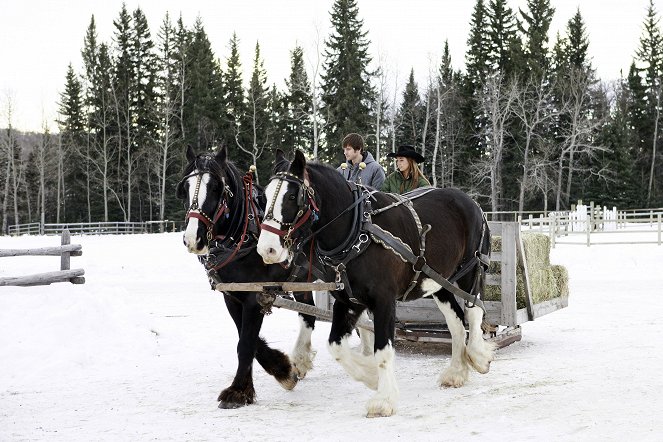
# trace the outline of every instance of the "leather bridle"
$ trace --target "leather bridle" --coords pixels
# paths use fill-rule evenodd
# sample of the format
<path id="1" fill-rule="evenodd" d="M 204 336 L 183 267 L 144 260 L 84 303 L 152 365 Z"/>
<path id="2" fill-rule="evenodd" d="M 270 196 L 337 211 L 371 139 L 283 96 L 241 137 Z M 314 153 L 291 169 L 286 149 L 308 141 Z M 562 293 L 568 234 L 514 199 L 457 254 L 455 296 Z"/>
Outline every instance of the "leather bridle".
<path id="1" fill-rule="evenodd" d="M 282 238 L 287 249 L 293 245 L 292 234 L 305 224 L 312 215 L 316 220 L 319 210 L 315 201 L 314 190 L 310 185 L 307 178 L 302 179 L 291 173 L 287 172 L 279 172 L 269 180 L 271 181 L 278 180 L 274 195 L 262 223 L 260 228 L 275 234 Z M 298 212 L 292 222 L 286 222 L 275 218 L 273 214 L 274 207 L 281 188 L 284 182 L 289 182 L 299 186 L 297 201 Z M 279 229 L 266 224 L 266 221 L 273 221 L 279 224 L 281 228 Z"/>
<path id="2" fill-rule="evenodd" d="M 191 218 L 195 218 L 202 222 L 207 227 L 207 232 L 206 237 L 208 242 L 214 239 L 214 227 L 216 223 L 228 210 L 227 197 L 233 198 L 233 195 L 225 181 L 225 177 L 220 178 L 223 188 L 223 192 L 218 205 L 215 211 L 211 216 L 205 213 L 198 204 L 198 197 L 203 175 L 212 173 L 206 170 L 201 170 L 190 174 L 184 177 L 178 186 L 182 186 L 189 178 L 196 176 L 197 178 L 192 201 L 187 211 L 185 218 L 185 223 Z"/>

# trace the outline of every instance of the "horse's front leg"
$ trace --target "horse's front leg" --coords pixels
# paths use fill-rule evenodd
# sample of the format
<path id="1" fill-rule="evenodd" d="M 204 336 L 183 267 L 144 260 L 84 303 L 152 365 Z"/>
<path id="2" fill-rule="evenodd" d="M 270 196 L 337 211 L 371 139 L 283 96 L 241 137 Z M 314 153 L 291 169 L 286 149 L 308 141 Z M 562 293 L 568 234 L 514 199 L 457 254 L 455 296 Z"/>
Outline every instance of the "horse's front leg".
<path id="1" fill-rule="evenodd" d="M 242 336 L 246 336 L 246 342 L 247 346 L 252 343 L 255 345 L 251 349 L 251 356 L 255 355 L 256 359 L 266 372 L 275 378 L 283 388 L 290 390 L 294 388 L 298 381 L 298 377 L 288 355 L 279 350 L 269 347 L 265 341 L 259 337 L 259 332 L 265 315 L 261 312 L 262 308 L 257 302 L 256 293 L 248 293 L 243 308 Z"/>
<path id="2" fill-rule="evenodd" d="M 377 369 L 378 386 L 376 394 L 367 402 L 367 417 L 384 417 L 391 416 L 396 410 L 399 392 L 395 376 L 395 351 L 393 346 L 395 326 L 395 300 L 385 300 L 377 301 L 373 319 L 375 327 L 374 338 L 374 358 Z"/>
<path id="3" fill-rule="evenodd" d="M 342 302 L 336 301 L 333 307 L 333 317 L 331 330 L 328 343 L 330 353 L 343 367 L 351 377 L 363 383 L 368 387 L 374 390 L 378 388 L 377 369 L 373 355 L 367 356 L 359 352 L 352 349 L 349 344 L 350 337 L 356 323 L 364 308 L 359 306 L 349 306 Z"/>
<path id="4" fill-rule="evenodd" d="M 224 299 L 229 312 L 238 330 L 239 340 L 237 346 L 238 366 L 233 380 L 231 385 L 220 392 L 217 400 L 219 401 L 219 408 L 237 408 L 248 404 L 252 404 L 255 400 L 255 393 L 252 376 L 252 371 L 253 355 L 255 351 L 255 342 L 257 338 L 250 338 L 242 331 L 243 315 L 243 308 L 242 303 L 234 294 L 224 294 Z M 253 343 L 248 341 L 253 339 Z"/>
<path id="5" fill-rule="evenodd" d="M 290 357 L 292 363 L 295 371 L 299 379 L 303 379 L 309 370 L 313 369 L 313 363 L 316 353 L 311 344 L 311 336 L 315 326 L 315 316 L 312 316 L 299 313 L 300 329 L 298 337 L 296 341 Z M 294 295 L 296 300 L 303 303 L 314 306 L 314 297 L 312 292 L 296 292 Z"/>

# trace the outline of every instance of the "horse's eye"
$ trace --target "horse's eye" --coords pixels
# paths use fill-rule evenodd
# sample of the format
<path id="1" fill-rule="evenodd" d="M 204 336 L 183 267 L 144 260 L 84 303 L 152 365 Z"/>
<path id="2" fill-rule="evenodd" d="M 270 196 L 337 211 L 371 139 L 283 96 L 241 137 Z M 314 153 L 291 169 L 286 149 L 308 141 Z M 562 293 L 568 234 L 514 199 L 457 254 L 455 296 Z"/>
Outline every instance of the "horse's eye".
<path id="1" fill-rule="evenodd" d="M 288 199 L 292 201 L 293 201 L 297 198 L 296 197 L 294 194 L 290 194 L 292 195 L 289 195 Z"/>

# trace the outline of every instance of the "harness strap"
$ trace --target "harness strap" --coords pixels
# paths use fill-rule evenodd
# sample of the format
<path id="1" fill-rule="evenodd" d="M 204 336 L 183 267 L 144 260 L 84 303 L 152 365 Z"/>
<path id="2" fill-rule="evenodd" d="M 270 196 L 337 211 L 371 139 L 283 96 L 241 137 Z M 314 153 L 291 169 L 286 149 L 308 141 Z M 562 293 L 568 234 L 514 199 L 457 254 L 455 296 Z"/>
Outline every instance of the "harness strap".
<path id="1" fill-rule="evenodd" d="M 383 233 L 385 231 L 371 223 L 367 223 L 364 227 L 369 233 L 376 236 L 386 243 L 397 253 L 408 262 L 419 267 L 422 272 L 439 284 L 445 289 L 468 302 L 481 307 L 485 313 L 485 308 L 481 299 L 468 293 L 454 285 L 449 281 L 426 264 L 424 259 L 422 262 L 414 253 L 399 240 L 395 241 L 391 238 Z"/>

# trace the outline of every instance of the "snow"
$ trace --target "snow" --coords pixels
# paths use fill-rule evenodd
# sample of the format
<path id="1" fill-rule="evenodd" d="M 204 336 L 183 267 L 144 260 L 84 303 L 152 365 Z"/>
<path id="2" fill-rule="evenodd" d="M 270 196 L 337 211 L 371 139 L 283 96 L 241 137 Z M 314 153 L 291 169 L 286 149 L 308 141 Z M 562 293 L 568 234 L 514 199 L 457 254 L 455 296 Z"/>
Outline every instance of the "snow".
<path id="1" fill-rule="evenodd" d="M 455 389 L 438 388 L 436 380 L 451 358 L 449 352 L 397 352 L 395 364 L 400 396 L 398 412 L 390 418 L 365 419 L 365 404 L 374 392 L 351 379 L 328 353 L 326 341 L 331 324 L 318 322 L 312 339 L 317 352 L 314 369 L 291 391 L 285 391 L 255 363 L 254 377 L 258 403 L 236 410 L 219 410 L 215 399 L 220 391 L 230 384 L 236 368 L 236 332 L 220 294 L 211 291 L 199 263 L 183 247 L 181 233 L 145 235 L 105 236 L 74 236 L 71 242 L 83 244 L 83 257 L 72 257 L 72 268 L 85 268 L 85 285 L 64 283 L 34 287 L 0 287 L 0 441 L 44 440 L 59 441 L 116 440 L 368 440 L 489 440 L 498 441 L 547 440 L 662 440 L 663 424 L 660 420 L 663 355 L 660 344 L 663 313 L 663 247 L 655 245 L 556 246 L 550 259 L 569 268 L 571 293 L 569 307 L 523 325 L 523 340 L 500 350 L 487 375 L 472 372 L 465 386 Z M 290 352 L 300 325 L 295 312 L 277 311 L 264 322 L 262 333 L 274 347 Z M 0 278 L 59 269 L 58 257 L 0 257 Z M 59 237 L 0 237 L 0 248 L 44 247 L 59 244 Z"/>

